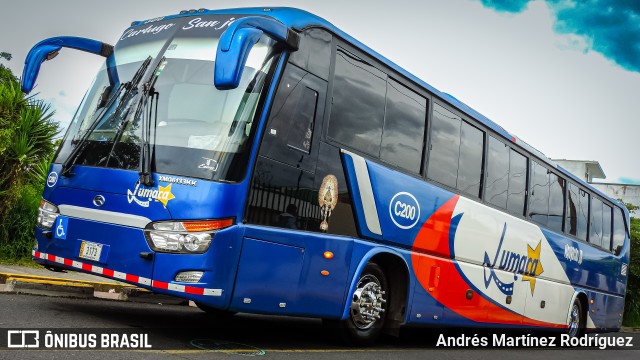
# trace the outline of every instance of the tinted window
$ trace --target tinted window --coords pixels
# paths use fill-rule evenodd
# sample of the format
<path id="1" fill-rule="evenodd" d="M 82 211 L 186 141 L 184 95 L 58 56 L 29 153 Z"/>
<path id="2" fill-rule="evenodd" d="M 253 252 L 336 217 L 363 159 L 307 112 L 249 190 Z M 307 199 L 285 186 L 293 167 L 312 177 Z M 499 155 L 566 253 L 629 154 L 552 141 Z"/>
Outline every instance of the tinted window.
<path id="1" fill-rule="evenodd" d="M 624 218 L 621 209 L 614 208 L 613 215 L 613 236 L 612 251 L 617 255 L 619 255 L 622 249 L 625 240 L 626 234 L 626 227 Z"/>
<path id="2" fill-rule="evenodd" d="M 591 203 L 589 241 L 592 244 L 596 246 L 602 246 L 602 209 L 603 203 L 598 199 L 592 196 Z"/>
<path id="3" fill-rule="evenodd" d="M 588 216 L 588 194 L 575 185 L 570 183 L 568 187 L 569 191 L 566 213 L 566 232 L 579 238 L 579 239 L 586 240 Z"/>
<path id="4" fill-rule="evenodd" d="M 427 100 L 395 81 L 390 79 L 387 85 L 386 110 L 385 114 L 382 144 L 380 155 L 381 159 L 389 163 L 400 167 L 414 173 L 420 173 L 426 116 Z"/>
<path id="5" fill-rule="evenodd" d="M 301 86 L 300 98 L 293 112 L 294 117 L 291 120 L 291 127 L 288 132 L 287 143 L 288 147 L 308 153 L 310 152 L 312 136 L 314 129 L 314 122 L 317 105 L 318 92 L 305 86 Z"/>
<path id="6" fill-rule="evenodd" d="M 562 224 L 563 224 L 564 201 L 565 191 L 565 180 L 553 173 L 549 173 L 550 185 L 549 203 L 548 222 L 547 224 L 550 229 L 560 232 L 563 230 Z"/>
<path id="7" fill-rule="evenodd" d="M 509 162 L 510 160 L 509 147 L 493 137 L 489 136 L 487 163 L 487 174 L 485 200 L 490 203 L 501 208 L 506 208 L 507 202 L 507 195 L 509 179 Z"/>
<path id="8" fill-rule="evenodd" d="M 532 160 L 531 179 L 531 193 L 529 207 L 529 217 L 533 220 L 541 224 L 546 225 L 548 224 L 549 203 L 549 174 L 547 169 L 543 166 Z"/>
<path id="9" fill-rule="evenodd" d="M 611 226 L 612 222 L 611 211 L 611 207 L 603 203 L 603 210 L 602 233 L 602 245 L 603 249 L 607 250 L 611 250 Z"/>
<path id="10" fill-rule="evenodd" d="M 527 163 L 527 158 L 512 149 L 510 151 L 508 194 L 507 203 L 507 210 L 511 213 L 519 215 L 524 215 L 526 196 Z"/>
<path id="11" fill-rule="evenodd" d="M 328 132 L 330 138 L 375 157 L 379 157 L 385 107 L 386 75 L 361 59 L 339 48 L 336 56 L 335 75 L 333 89 L 332 107 Z"/>
<path id="12" fill-rule="evenodd" d="M 428 178 L 449 186 L 455 189 L 457 182 L 457 174 L 460 151 L 460 138 L 461 118 L 447 110 L 438 104 L 434 104 L 434 110 L 432 119 L 431 130 L 429 159 Z"/>
<path id="13" fill-rule="evenodd" d="M 479 198 L 480 192 L 482 175 L 484 142 L 484 133 L 476 128 L 463 121 L 461 126 L 460 149 L 460 153 L 458 171 L 457 184 L 456 188 L 466 194 Z"/>
<path id="14" fill-rule="evenodd" d="M 288 61 L 326 80 L 329 79 L 331 56 L 331 45 L 332 35 L 326 31 L 318 28 L 313 28 L 300 33 L 300 41 L 298 50 L 291 53 Z"/>

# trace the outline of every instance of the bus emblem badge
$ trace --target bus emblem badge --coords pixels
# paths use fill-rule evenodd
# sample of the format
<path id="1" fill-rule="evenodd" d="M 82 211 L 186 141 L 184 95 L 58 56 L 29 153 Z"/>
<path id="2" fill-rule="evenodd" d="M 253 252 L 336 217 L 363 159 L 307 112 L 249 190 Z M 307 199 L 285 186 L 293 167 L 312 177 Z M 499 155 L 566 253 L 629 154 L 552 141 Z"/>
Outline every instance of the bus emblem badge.
<path id="1" fill-rule="evenodd" d="M 320 229 L 326 232 L 329 226 L 328 221 L 331 214 L 337 204 L 338 196 L 338 185 L 337 178 L 333 175 L 328 175 L 324 177 L 324 178 L 319 191 L 318 197 L 318 201 L 321 209 L 321 213 L 323 220 L 320 225 Z"/>
<path id="2" fill-rule="evenodd" d="M 138 182 L 137 182 L 133 191 L 127 189 L 127 199 L 129 203 L 134 202 L 140 206 L 147 208 L 152 201 L 159 201 L 166 208 L 168 202 L 176 197 L 172 192 L 172 185 L 171 183 L 164 187 L 159 185 L 157 188 L 150 188 L 144 187 Z"/>
<path id="3" fill-rule="evenodd" d="M 54 187 L 56 184 L 58 180 L 58 175 L 56 172 L 52 172 L 48 175 L 46 183 L 48 187 Z"/>
<path id="4" fill-rule="evenodd" d="M 405 230 L 413 228 L 419 220 L 420 216 L 420 207 L 416 197 L 407 192 L 399 192 L 393 196 L 390 202 L 389 209 L 390 217 L 394 224 L 401 229 L 405 229 Z"/>
<path id="5" fill-rule="evenodd" d="M 106 201 L 106 199 L 101 195 L 96 195 L 93 200 L 93 204 L 98 207 L 100 207 L 104 205 Z"/>

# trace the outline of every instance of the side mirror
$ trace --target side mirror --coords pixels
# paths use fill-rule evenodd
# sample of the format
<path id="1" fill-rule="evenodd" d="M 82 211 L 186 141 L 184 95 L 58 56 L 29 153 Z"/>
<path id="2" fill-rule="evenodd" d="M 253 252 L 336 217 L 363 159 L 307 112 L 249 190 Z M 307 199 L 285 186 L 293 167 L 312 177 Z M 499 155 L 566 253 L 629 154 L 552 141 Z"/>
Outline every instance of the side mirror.
<path id="1" fill-rule="evenodd" d="M 99 41 L 84 38 L 64 36 L 66 37 L 56 37 L 43 40 L 34 46 L 29 52 L 25 60 L 25 65 L 23 71 L 21 88 L 24 93 L 29 94 L 33 88 L 39 72 L 41 65 L 44 61 L 53 59 L 58 53 L 62 47 L 71 48 L 107 57 L 110 66 L 109 77 L 112 82 L 118 83 L 118 79 L 114 64 L 113 53 L 113 46 Z"/>
<path id="2" fill-rule="evenodd" d="M 270 18 L 254 16 L 239 19 L 233 22 L 222 35 L 218 44 L 216 55 L 214 74 L 214 84 L 217 89 L 224 90 L 234 89 L 238 87 L 250 50 L 264 33 L 273 39 L 284 44 L 293 50 L 297 50 L 299 42 L 299 36 L 279 21 Z"/>

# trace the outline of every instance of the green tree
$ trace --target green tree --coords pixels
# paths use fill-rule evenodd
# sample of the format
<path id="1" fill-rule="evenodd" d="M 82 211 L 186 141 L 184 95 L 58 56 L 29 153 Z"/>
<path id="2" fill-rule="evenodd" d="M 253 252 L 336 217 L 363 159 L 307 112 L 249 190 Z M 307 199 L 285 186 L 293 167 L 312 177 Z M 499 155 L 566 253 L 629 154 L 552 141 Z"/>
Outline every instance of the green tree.
<path id="1" fill-rule="evenodd" d="M 30 247 L 33 241 L 33 227 L 43 184 L 34 185 L 37 181 L 41 181 L 43 168 L 47 168 L 55 148 L 54 141 L 59 131 L 58 125 L 52 118 L 54 113 L 48 104 L 22 93 L 18 80 L 9 69 L 0 64 L 0 256 L 5 257 L 9 254 L 15 254 L 19 256 L 28 256 Z M 11 59 L 10 54 L 0 53 L 1 58 Z"/>

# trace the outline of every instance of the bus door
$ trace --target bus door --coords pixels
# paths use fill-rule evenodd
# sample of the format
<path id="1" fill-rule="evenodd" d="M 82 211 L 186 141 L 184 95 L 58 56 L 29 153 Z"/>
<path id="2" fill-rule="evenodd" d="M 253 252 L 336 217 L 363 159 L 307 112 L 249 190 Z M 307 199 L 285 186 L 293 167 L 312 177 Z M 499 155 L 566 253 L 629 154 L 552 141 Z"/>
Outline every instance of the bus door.
<path id="1" fill-rule="evenodd" d="M 321 223 L 321 210 L 318 204 L 318 189 L 314 187 L 326 96 L 327 82 L 311 73 L 289 62 L 279 84 L 265 129 L 253 175 L 246 212 L 247 229 L 245 235 L 232 303 L 233 310 L 280 312 L 290 313 L 299 310 L 298 287 L 302 279 L 305 260 L 305 249 L 311 242 L 317 247 L 327 239 L 319 232 Z"/>

